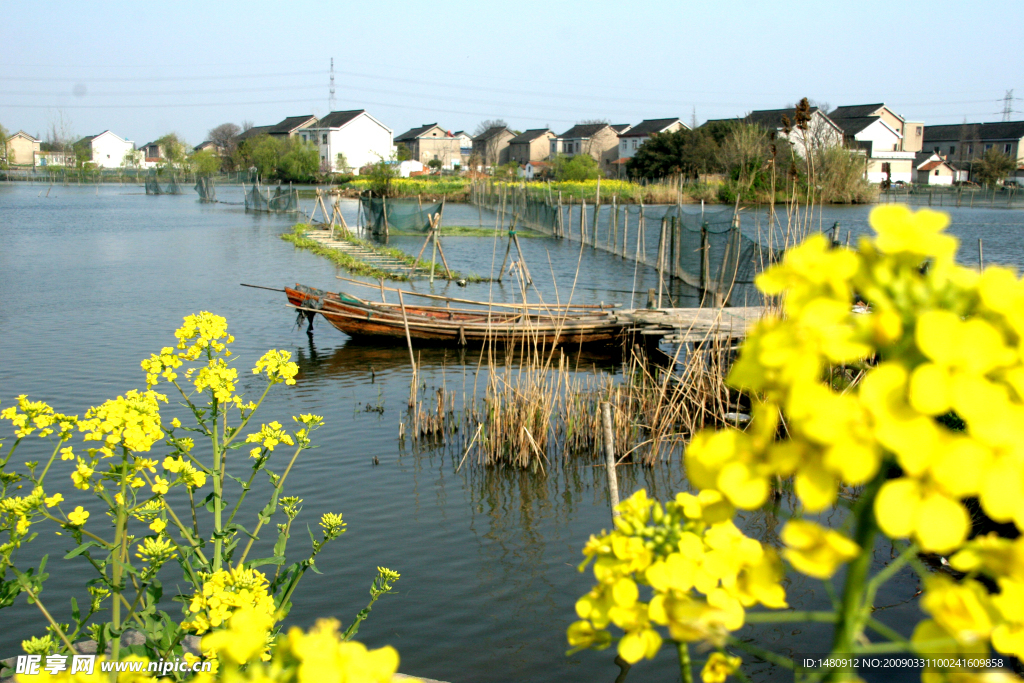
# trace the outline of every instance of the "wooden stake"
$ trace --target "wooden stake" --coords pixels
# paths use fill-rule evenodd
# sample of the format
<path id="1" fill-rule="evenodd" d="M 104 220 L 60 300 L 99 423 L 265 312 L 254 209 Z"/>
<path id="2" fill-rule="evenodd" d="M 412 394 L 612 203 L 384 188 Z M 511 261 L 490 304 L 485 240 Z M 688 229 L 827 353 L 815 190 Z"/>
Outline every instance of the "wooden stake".
<path id="1" fill-rule="evenodd" d="M 410 389 L 409 408 L 414 408 L 416 403 L 417 385 L 417 369 L 415 357 L 413 349 L 405 305 L 402 290 L 398 291 L 408 349 L 410 354 L 410 360 L 412 371 L 412 381 Z"/>
<path id="2" fill-rule="evenodd" d="M 617 509 L 619 503 L 619 496 L 614 448 L 614 434 L 613 430 L 611 404 L 603 401 L 602 406 L 605 456 L 606 462 L 606 473 L 608 482 L 610 502 L 613 521 L 620 515 Z"/>

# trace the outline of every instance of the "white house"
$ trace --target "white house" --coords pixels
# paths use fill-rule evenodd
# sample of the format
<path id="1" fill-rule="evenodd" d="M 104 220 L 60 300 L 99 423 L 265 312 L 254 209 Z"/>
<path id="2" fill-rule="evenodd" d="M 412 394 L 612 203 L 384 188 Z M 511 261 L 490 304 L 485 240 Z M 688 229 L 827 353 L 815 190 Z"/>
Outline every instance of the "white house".
<path id="1" fill-rule="evenodd" d="M 520 166 L 518 172 L 518 176 L 527 180 L 533 180 L 546 175 L 550 175 L 551 171 L 551 163 L 543 161 L 531 161 Z"/>
<path id="2" fill-rule="evenodd" d="M 356 173 L 362 167 L 391 157 L 393 149 L 393 131 L 363 110 L 333 112 L 320 119 L 316 124 L 298 131 L 300 138 L 317 146 L 320 154 L 321 167 L 334 172 L 349 170 Z M 344 155 L 344 162 L 348 169 L 339 168 L 338 161 L 338 154 Z"/>
<path id="3" fill-rule="evenodd" d="M 644 120 L 636 126 L 629 129 L 619 135 L 619 148 L 618 152 L 619 162 L 632 158 L 642 144 L 655 134 L 674 132 L 689 127 L 678 118 Z"/>
<path id="4" fill-rule="evenodd" d="M 883 104 L 840 106 L 827 116 L 842 129 L 847 142 L 861 149 L 867 156 L 867 178 L 870 182 L 879 183 L 887 179 L 893 182 L 914 182 L 916 171 L 914 162 L 916 152 L 921 151 L 923 125 L 916 122 L 908 122 Z"/>
<path id="5" fill-rule="evenodd" d="M 87 143 L 91 153 L 91 160 L 98 168 L 120 168 L 123 162 L 125 154 L 135 150 L 134 142 L 126 140 L 108 130 L 99 134 L 83 138 L 80 142 Z"/>

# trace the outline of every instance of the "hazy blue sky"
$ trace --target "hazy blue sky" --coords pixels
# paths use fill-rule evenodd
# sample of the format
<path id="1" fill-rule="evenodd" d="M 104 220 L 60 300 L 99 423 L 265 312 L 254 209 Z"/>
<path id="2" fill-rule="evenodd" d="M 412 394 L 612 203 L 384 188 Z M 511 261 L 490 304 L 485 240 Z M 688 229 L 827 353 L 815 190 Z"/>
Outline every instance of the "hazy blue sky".
<path id="1" fill-rule="evenodd" d="M 1020 41 L 1024 12 L 1022 0 L 972 2 L 636 2 L 331 2 L 301 3 L 239 2 L 22 2 L 6 0 L 0 30 L 0 125 L 45 137 L 49 123 L 63 111 L 78 136 L 109 130 L 141 144 L 172 130 L 196 145 L 212 127 L 224 122 L 270 124 L 290 115 L 328 113 L 329 59 L 335 58 L 336 110 L 365 109 L 397 133 L 433 121 L 450 130 L 473 129 L 482 119 L 503 118 L 515 129 L 549 126 L 559 133 L 584 118 L 634 124 L 643 119 L 678 116 L 688 121 L 738 116 L 751 110 L 785 106 L 804 96 L 834 106 L 884 102 L 904 117 L 934 124 L 1001 120 L 1005 90 L 1015 89 L 1013 120 L 1024 119 L 1024 62 Z"/>

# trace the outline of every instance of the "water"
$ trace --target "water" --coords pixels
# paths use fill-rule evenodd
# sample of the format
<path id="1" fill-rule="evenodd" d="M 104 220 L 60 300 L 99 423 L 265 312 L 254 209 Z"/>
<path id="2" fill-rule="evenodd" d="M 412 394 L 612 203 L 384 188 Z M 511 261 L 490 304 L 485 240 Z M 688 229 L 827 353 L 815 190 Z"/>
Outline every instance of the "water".
<path id="1" fill-rule="evenodd" d="M 313 526 L 324 511 L 343 512 L 349 531 L 317 558 L 324 575 L 306 575 L 287 622 L 308 626 L 319 617 L 334 616 L 347 623 L 364 604 L 377 564 L 399 571 L 398 593 L 381 599 L 358 636 L 371 646 L 391 644 L 400 650 L 404 672 L 453 681 L 511 681 L 614 680 L 613 652 L 585 652 L 566 658 L 565 628 L 574 618 L 573 603 L 592 583 L 575 570 L 586 538 L 610 524 L 604 472 L 584 462 L 557 463 L 543 476 L 457 465 L 446 451 L 400 448 L 396 429 L 405 409 L 409 381 L 406 349 L 353 343 L 323 323 L 312 341 L 296 326 L 282 294 L 239 287 L 240 281 L 274 287 L 297 282 L 337 290 L 336 267 L 277 238 L 294 223 L 294 217 L 245 214 L 239 205 L 198 203 L 193 195 L 146 197 L 138 186 L 54 187 L 45 199 L 45 186 L 0 184 L 0 407 L 22 392 L 74 414 L 143 384 L 140 359 L 168 344 L 183 315 L 206 309 L 227 317 L 236 338 L 241 380 L 250 394 L 261 388 L 244 369 L 269 347 L 291 350 L 301 365 L 296 386 L 275 391 L 261 412 L 264 422 L 310 411 L 325 416 L 327 425 L 314 436 L 319 448 L 305 453 L 286 484 L 286 493 L 305 499 L 298 523 Z M 656 284 L 650 269 L 588 247 L 580 257 L 579 243 L 542 238 L 520 240 L 542 296 L 567 301 L 578 267 L 573 302 L 622 302 Z M 1016 212 L 962 209 L 954 214 L 954 231 L 969 245 L 984 236 L 986 260 L 1023 265 L 1017 242 L 1022 215 Z M 31 553 L 51 555 L 44 602 L 66 621 L 69 599 L 91 575 L 85 562 L 59 560 L 71 542 L 46 530 L 30 547 Z M 742 636 L 795 655 L 827 652 L 829 630 L 795 624 L 744 630 Z M 434 349 L 421 356 L 426 384 L 473 389 L 476 355 Z M 499 265 L 505 243 L 487 238 L 445 238 L 445 249 L 452 268 L 486 274 Z M 624 467 L 619 474 L 624 496 L 643 486 L 662 499 L 687 486 L 677 462 L 649 469 Z M 913 600 L 917 581 L 903 573 L 880 594 L 884 618 L 906 632 L 921 616 Z M 15 654 L 21 640 L 44 630 L 37 610 L 23 601 L 3 611 L 0 654 Z M 793 575 L 786 581 L 790 601 L 796 608 L 823 609 L 828 605 L 818 583 Z M 515 286 L 486 283 L 463 288 L 435 282 L 434 292 L 510 301 L 518 295 Z M 637 666 L 628 680 L 676 680 L 674 654 L 666 649 L 654 660 Z M 867 207 L 826 209 L 825 224 L 834 219 L 858 233 L 866 229 Z M 774 543 L 777 519 L 758 512 L 741 521 L 749 534 Z M 58 463 L 48 481 L 70 501 L 82 494 L 70 488 L 67 463 Z M 449 204 L 446 223 L 467 225 L 477 208 Z M 17 461 L 47 457 L 40 443 L 27 442 Z M 309 548 L 302 531 L 294 535 L 289 557 L 296 560 Z M 399 237 L 392 244 L 418 252 L 422 237 Z M 171 400 L 164 418 L 186 416 Z M 875 566 L 889 559 L 890 549 L 879 545 Z M 175 593 L 174 572 L 166 572 L 165 592 Z M 354 225 L 355 203 L 345 202 L 346 219 Z M 101 529 L 99 509 L 92 505 L 94 530 Z M 231 188 L 217 188 L 220 199 L 232 201 Z M 614 362 L 604 361 L 604 370 L 617 372 Z M 261 501 L 265 486 L 249 497 Z"/>

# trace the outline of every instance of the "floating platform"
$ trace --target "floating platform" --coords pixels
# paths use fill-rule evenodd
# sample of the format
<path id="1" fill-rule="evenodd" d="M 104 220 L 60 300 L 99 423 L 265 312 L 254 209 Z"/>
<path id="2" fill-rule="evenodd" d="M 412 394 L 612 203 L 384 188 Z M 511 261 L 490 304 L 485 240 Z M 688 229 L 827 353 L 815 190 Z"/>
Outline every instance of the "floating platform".
<path id="1" fill-rule="evenodd" d="M 304 235 L 325 247 L 338 250 L 385 272 L 392 276 L 403 278 L 429 277 L 429 262 L 425 266 L 422 262 L 416 268 L 398 259 L 348 241 L 343 239 L 332 239 L 330 232 L 323 230 L 311 230 Z M 435 267 L 435 278 L 443 278 L 444 270 L 439 262 Z"/>
<path id="2" fill-rule="evenodd" d="M 673 308 L 621 310 L 615 312 L 616 320 L 622 324 L 624 331 L 657 338 L 670 343 L 725 341 L 743 339 L 748 331 L 767 311 L 761 306 L 719 308 Z"/>

